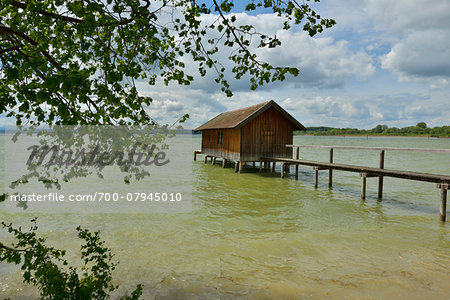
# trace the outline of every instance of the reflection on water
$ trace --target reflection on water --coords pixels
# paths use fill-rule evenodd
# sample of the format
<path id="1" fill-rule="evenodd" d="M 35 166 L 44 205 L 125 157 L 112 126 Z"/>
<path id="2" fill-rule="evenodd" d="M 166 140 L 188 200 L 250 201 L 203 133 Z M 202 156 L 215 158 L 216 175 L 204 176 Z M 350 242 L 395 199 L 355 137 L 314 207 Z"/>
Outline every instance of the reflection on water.
<path id="1" fill-rule="evenodd" d="M 132 290 L 137 283 L 143 283 L 145 299 L 275 299 L 368 298 L 448 299 L 448 290 L 450 254 L 450 238 L 448 224 L 439 224 L 439 192 L 433 184 L 385 178 L 384 200 L 376 200 L 377 179 L 368 179 L 367 201 L 360 201 L 360 177 L 356 174 L 334 171 L 334 188 L 328 191 L 326 170 L 319 176 L 319 189 L 314 189 L 311 168 L 301 167 L 300 180 L 288 179 L 281 180 L 278 174 L 260 174 L 249 169 L 241 174 L 235 174 L 232 168 L 205 165 L 201 160 L 193 164 L 193 212 L 177 214 L 95 214 L 80 215 L 73 211 L 63 214 L 39 214 L 40 229 L 52 245 L 70 250 L 67 254 L 73 262 L 79 258 L 75 227 L 80 224 L 94 230 L 99 229 L 120 262 L 115 274 L 116 283 L 121 286 L 119 294 Z M 435 140 L 402 138 L 331 138 L 297 137 L 295 143 L 312 144 L 405 147 L 450 148 L 450 139 Z M 386 167 L 447 174 L 450 166 L 447 154 L 386 152 Z M 0 298 L 20 299 L 36 296 L 38 291 L 21 283 L 21 272 L 15 265 L 0 264 Z M 370 152 L 335 150 L 335 162 L 374 166 L 378 165 L 378 152 Z M 0 210 L 0 219 L 24 226 L 33 215 L 32 211 L 16 214 Z M 301 152 L 301 158 L 327 161 L 328 151 L 306 149 Z M 0 232 L 1 240 L 9 241 L 6 233 Z M 197 135 L 194 139 L 195 148 L 199 147 L 199 139 Z"/>

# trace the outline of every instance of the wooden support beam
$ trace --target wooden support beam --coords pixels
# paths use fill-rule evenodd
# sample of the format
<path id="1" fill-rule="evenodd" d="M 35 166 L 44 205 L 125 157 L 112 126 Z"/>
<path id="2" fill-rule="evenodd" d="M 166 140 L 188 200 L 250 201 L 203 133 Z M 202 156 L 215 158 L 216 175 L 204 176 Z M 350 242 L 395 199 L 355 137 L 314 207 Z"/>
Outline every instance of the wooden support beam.
<path id="1" fill-rule="evenodd" d="M 440 149 L 418 148 L 404 148 L 382 147 L 370 147 L 348 146 L 332 146 L 312 145 L 301 145 L 301 147 L 306 148 L 325 148 L 330 149 L 328 148 L 343 149 L 349 149 L 370 150 L 378 150 L 399 151 L 403 151 L 422 152 L 450 152 L 450 149 Z M 287 147 L 300 147 L 297 145 L 284 145 Z"/>
<path id="2" fill-rule="evenodd" d="M 379 176 L 378 185 L 378 199 L 382 199 L 383 191 L 383 180 L 384 180 L 383 176 Z M 380 155 L 380 163 L 379 165 L 380 169 L 384 169 L 384 162 L 385 154 L 385 150 L 381 150 Z"/>
<path id="3" fill-rule="evenodd" d="M 440 221 L 445 222 L 446 222 L 446 218 L 447 196 L 447 191 L 449 188 L 449 184 L 437 184 L 437 188 L 440 188 L 441 192 L 440 214 Z"/>
<path id="4" fill-rule="evenodd" d="M 206 165 L 207 163 L 208 155 L 205 155 L 204 162 Z"/>
<path id="5" fill-rule="evenodd" d="M 255 162 L 253 161 L 252 165 L 253 163 L 253 167 L 255 167 Z"/>
<path id="6" fill-rule="evenodd" d="M 272 165 L 272 172 L 275 172 L 276 164 L 275 160 Z"/>
<path id="7" fill-rule="evenodd" d="M 315 166 L 317 167 L 314 167 L 314 187 L 317 188 L 318 188 L 318 175 L 319 167 Z"/>
<path id="8" fill-rule="evenodd" d="M 196 161 L 197 156 L 197 152 L 195 149 L 194 154 L 194 161 Z"/>
<path id="9" fill-rule="evenodd" d="M 295 169 L 295 179 L 298 180 L 299 166 L 300 165 L 296 164 Z M 296 159 L 299 160 L 299 153 L 300 147 L 297 147 L 296 152 Z"/>
<path id="10" fill-rule="evenodd" d="M 215 165 L 216 161 L 216 157 L 213 157 L 212 160 L 212 164 Z"/>
<path id="11" fill-rule="evenodd" d="M 437 184 L 437 188 L 441 189 L 442 188 L 446 189 L 447 190 L 448 190 L 450 185 L 448 184 L 442 183 L 444 184 Z"/>
<path id="12" fill-rule="evenodd" d="M 281 178 L 284 178 L 285 172 L 285 163 L 282 162 L 281 165 Z"/>
<path id="13" fill-rule="evenodd" d="M 366 197 L 366 183 L 367 173 L 360 173 L 361 179 L 362 177 L 361 193 L 361 199 L 363 199 L 363 201 Z"/>
<path id="14" fill-rule="evenodd" d="M 329 170 L 329 188 L 332 188 L 333 174 L 333 170 L 331 167 Z M 329 162 L 332 163 L 333 163 L 333 148 L 330 148 L 329 157 Z"/>
<path id="15" fill-rule="evenodd" d="M 379 177 L 379 175 L 374 174 L 370 173 L 366 173 L 366 177 L 368 178 L 375 177 Z"/>
<path id="16" fill-rule="evenodd" d="M 239 167 L 240 163 L 241 162 L 237 161 L 235 163 L 235 172 L 238 172 L 239 171 Z"/>
<path id="17" fill-rule="evenodd" d="M 331 168 L 327 167 L 321 167 L 319 166 L 317 167 L 319 171 L 322 170 L 328 170 Z"/>
<path id="18" fill-rule="evenodd" d="M 331 164 L 328 162 L 323 162 L 303 160 L 299 160 L 283 158 L 276 158 L 262 157 L 262 160 L 274 161 L 287 163 L 304 165 L 313 167 L 318 166 L 322 167 L 325 169 L 333 168 L 331 169 L 337 170 L 361 173 L 362 172 L 368 173 L 380 176 L 388 177 L 401 178 L 411 180 L 428 182 L 439 183 L 450 183 L 450 176 L 446 175 L 438 174 L 425 173 L 406 171 L 387 169 L 382 169 L 370 167 L 344 164 L 336 163 Z"/>
<path id="19" fill-rule="evenodd" d="M 262 170 L 262 161 L 259 161 L 259 171 L 261 174 Z"/>
<path id="20" fill-rule="evenodd" d="M 239 165 L 239 173 L 241 173 L 243 169 L 244 164 L 246 163 L 244 162 L 240 162 Z"/>
<path id="21" fill-rule="evenodd" d="M 222 164 L 222 168 L 225 168 L 227 160 L 224 158 L 223 157 Z"/>

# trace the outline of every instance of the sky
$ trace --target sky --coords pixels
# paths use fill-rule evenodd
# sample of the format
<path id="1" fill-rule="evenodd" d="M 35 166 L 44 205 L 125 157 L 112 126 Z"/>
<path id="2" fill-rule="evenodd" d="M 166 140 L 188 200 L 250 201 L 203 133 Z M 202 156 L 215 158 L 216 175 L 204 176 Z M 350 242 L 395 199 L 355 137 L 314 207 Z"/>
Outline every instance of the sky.
<path id="1" fill-rule="evenodd" d="M 248 80 L 236 80 L 228 72 L 228 77 L 234 97 L 226 97 L 215 82 L 216 74 L 210 71 L 206 77 L 195 76 L 195 80 L 190 86 L 166 85 L 159 83 L 152 87 L 143 81 L 137 83 L 139 92 L 154 99 L 147 112 L 160 124 L 172 124 L 187 112 L 191 118 L 183 124 L 184 128 L 193 129 L 219 114 L 226 111 L 274 100 L 305 126 L 325 126 L 348 128 L 370 129 L 379 124 L 398 127 L 413 126 L 420 122 L 426 122 L 429 127 L 450 125 L 450 0 L 323 0 L 319 3 L 312 2 L 313 7 L 324 17 L 336 19 L 337 25 L 312 38 L 299 29 L 287 31 L 282 30 L 282 20 L 274 15 L 254 13 L 250 15 L 242 13 L 242 1 L 237 1 L 236 17 L 241 24 L 253 24 L 258 31 L 276 35 L 282 42 L 282 46 L 274 49 L 256 49 L 259 58 L 276 66 L 292 66 L 300 69 L 299 77 L 288 77 L 285 81 L 273 83 L 259 88 L 255 91 L 250 90 Z M 197 68 L 189 59 L 184 58 L 188 73 L 195 75 Z M 225 61 L 231 52 L 225 50 L 220 53 L 219 60 Z M 210 22 L 217 16 L 205 15 L 202 21 Z M 0 125 L 16 122 L 0 117 Z"/>
<path id="2" fill-rule="evenodd" d="M 300 68 L 300 75 L 251 91 L 247 81 L 229 78 L 234 96 L 228 99 L 214 82 L 215 76 L 212 72 L 204 78 L 197 78 L 192 86 L 160 85 L 150 87 L 143 83 L 139 85 L 140 92 L 155 99 L 148 112 L 159 122 L 171 124 L 186 112 L 191 118 L 182 126 L 193 129 L 222 112 L 268 101 L 273 99 L 305 126 L 324 126 L 367 129 L 383 124 L 393 127 L 413 126 L 420 122 L 426 122 L 429 127 L 450 125 L 450 0 L 419 1 L 415 0 L 322 0 L 315 8 L 322 16 L 335 19 L 338 24 L 312 38 L 300 30 L 288 31 L 281 30 L 280 19 L 270 14 L 251 15 L 237 13 L 239 22 L 252 24 L 260 31 L 275 34 L 283 41 L 282 47 L 269 50 L 256 50 L 261 59 L 280 66 L 294 66 Z M 224 53 L 224 59 L 230 53 Z"/>

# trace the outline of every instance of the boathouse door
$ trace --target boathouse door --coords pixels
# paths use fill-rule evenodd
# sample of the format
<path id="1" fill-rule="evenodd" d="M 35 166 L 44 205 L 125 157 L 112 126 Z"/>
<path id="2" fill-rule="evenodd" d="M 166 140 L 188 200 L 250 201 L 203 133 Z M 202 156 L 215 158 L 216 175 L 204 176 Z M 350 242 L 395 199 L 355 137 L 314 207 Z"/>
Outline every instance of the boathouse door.
<path id="1" fill-rule="evenodd" d="M 262 127 L 261 134 L 261 155 L 270 157 L 273 156 L 274 142 L 272 126 L 270 123 L 264 123 Z"/>

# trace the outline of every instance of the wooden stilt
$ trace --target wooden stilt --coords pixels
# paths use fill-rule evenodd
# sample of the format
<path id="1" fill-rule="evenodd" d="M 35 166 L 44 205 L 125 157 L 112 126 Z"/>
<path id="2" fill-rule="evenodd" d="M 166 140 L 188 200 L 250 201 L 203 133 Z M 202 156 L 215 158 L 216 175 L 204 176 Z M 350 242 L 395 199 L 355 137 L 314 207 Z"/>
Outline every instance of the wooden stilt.
<path id="1" fill-rule="evenodd" d="M 259 171 L 261 174 L 262 170 L 262 161 L 259 161 Z"/>
<path id="2" fill-rule="evenodd" d="M 449 187 L 449 184 L 437 184 L 437 188 L 440 188 L 441 190 L 441 195 L 440 214 L 440 221 L 445 222 L 446 222 L 446 216 L 447 198 L 447 191 Z"/>
<path id="3" fill-rule="evenodd" d="M 194 161 L 196 161 L 197 155 L 197 151 L 194 151 Z"/>
<path id="4" fill-rule="evenodd" d="M 275 160 L 272 164 L 272 172 L 275 172 L 276 164 Z"/>
<path id="5" fill-rule="evenodd" d="M 333 176 L 333 170 L 331 167 L 329 170 L 329 188 L 332 188 Z M 330 163 L 333 163 L 333 148 L 330 148 L 329 159 Z"/>
<path id="6" fill-rule="evenodd" d="M 222 168 L 225 168 L 227 160 L 224 158 L 223 157 L 222 164 Z"/>
<path id="7" fill-rule="evenodd" d="M 240 163 L 241 162 L 237 161 L 235 163 L 235 172 L 238 172 L 239 171 L 239 167 Z"/>
<path id="8" fill-rule="evenodd" d="M 204 162 L 206 165 L 207 161 L 208 157 L 209 156 L 205 155 Z"/>
<path id="9" fill-rule="evenodd" d="M 314 167 L 314 187 L 317 188 L 318 188 L 318 175 L 319 167 Z"/>
<path id="10" fill-rule="evenodd" d="M 378 182 L 378 199 L 380 199 L 382 198 L 383 190 L 383 176 L 380 176 Z M 383 149 L 380 153 L 380 169 L 384 169 L 384 162 L 385 152 Z"/>
<path id="11" fill-rule="evenodd" d="M 295 179 L 298 180 L 299 165 L 297 164 L 296 163 L 295 170 Z M 296 159 L 299 160 L 299 153 L 300 147 L 297 147 L 296 152 Z"/>
<path id="12" fill-rule="evenodd" d="M 253 164 L 253 167 L 255 167 L 255 162 L 251 163 Z"/>
<path id="13" fill-rule="evenodd" d="M 366 185 L 367 173 L 360 173 L 361 178 L 362 178 L 361 195 L 361 199 L 363 199 L 363 201 L 366 197 Z"/>
<path id="14" fill-rule="evenodd" d="M 240 162 L 239 165 L 239 173 L 241 173 L 242 172 L 243 166 L 245 162 Z"/>
<path id="15" fill-rule="evenodd" d="M 441 197 L 440 214 L 440 220 L 444 222 L 446 221 L 446 214 L 447 196 L 447 189 L 445 189 L 442 185 L 441 190 Z"/>
<path id="16" fill-rule="evenodd" d="M 284 178 L 285 172 L 285 163 L 282 162 L 281 165 L 281 178 Z"/>
<path id="17" fill-rule="evenodd" d="M 216 161 L 216 157 L 213 157 L 212 160 L 212 164 L 215 165 Z"/>

